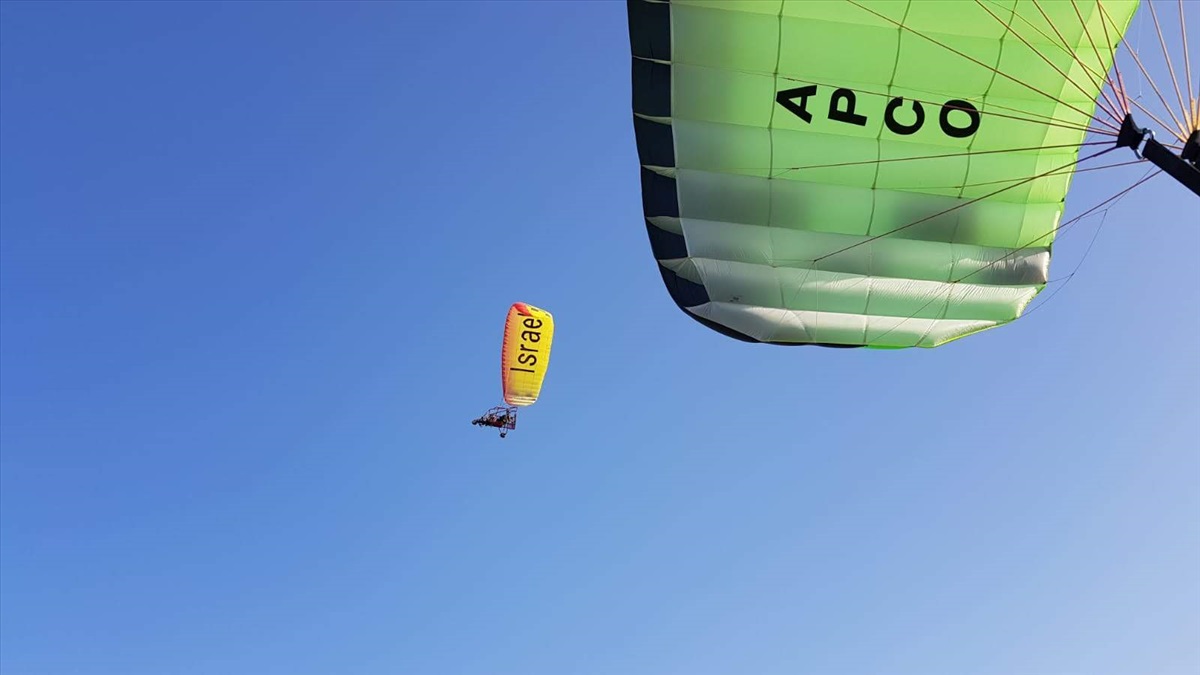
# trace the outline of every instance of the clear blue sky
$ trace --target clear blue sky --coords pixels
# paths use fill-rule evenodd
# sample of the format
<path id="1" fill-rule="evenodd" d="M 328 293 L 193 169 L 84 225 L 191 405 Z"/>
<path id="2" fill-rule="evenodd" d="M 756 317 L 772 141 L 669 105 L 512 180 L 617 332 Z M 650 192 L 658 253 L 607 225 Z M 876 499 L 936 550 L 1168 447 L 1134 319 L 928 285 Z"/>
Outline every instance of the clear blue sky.
<path id="1" fill-rule="evenodd" d="M 1187 675 L 1200 668 L 1200 222 L 1194 197 L 1160 176 L 1112 209 L 1078 276 L 1026 320 L 933 350 L 878 351 L 750 346 L 708 331 L 675 308 L 663 287 L 645 236 L 631 121 L 629 52 L 624 3 L 5 3 L 0 6 L 2 403 L 0 479 L 0 669 L 6 674 L 673 675 Z M 502 316 L 517 299 L 552 310 L 559 327 L 544 396 L 504 441 L 468 421 L 500 400 L 498 356 Z M 1068 217 L 1128 184 L 1143 171 L 1081 176 L 1068 202 Z M 1060 240 L 1052 278 L 1071 272 L 1100 221 L 1092 218 Z"/>

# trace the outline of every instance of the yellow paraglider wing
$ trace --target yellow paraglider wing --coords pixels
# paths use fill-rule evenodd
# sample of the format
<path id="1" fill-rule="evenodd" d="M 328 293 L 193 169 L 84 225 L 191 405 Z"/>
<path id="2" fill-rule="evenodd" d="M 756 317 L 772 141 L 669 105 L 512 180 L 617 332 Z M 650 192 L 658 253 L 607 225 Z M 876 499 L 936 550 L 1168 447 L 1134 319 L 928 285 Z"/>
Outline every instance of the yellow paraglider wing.
<path id="1" fill-rule="evenodd" d="M 502 378 L 503 396 L 506 403 L 513 406 L 525 406 L 533 404 L 538 398 L 548 366 L 554 330 L 553 318 L 551 313 L 519 301 L 511 306 L 506 319 L 502 350 Z"/>

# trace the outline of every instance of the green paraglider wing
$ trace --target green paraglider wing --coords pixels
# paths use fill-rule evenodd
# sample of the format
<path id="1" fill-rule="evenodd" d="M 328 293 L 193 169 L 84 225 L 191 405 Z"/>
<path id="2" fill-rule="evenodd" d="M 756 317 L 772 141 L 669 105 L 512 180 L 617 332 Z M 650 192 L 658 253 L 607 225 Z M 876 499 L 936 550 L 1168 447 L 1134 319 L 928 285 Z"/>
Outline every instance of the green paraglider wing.
<path id="1" fill-rule="evenodd" d="M 642 173 L 643 204 L 650 243 L 671 296 L 688 314 L 717 331 L 748 341 L 836 346 L 930 347 L 1016 319 L 1047 282 L 1054 233 L 1113 52 L 1137 5 L 1135 0 L 1053 2 L 1025 0 L 798 0 L 659 1 L 627 0 L 632 59 L 634 125 Z"/>

